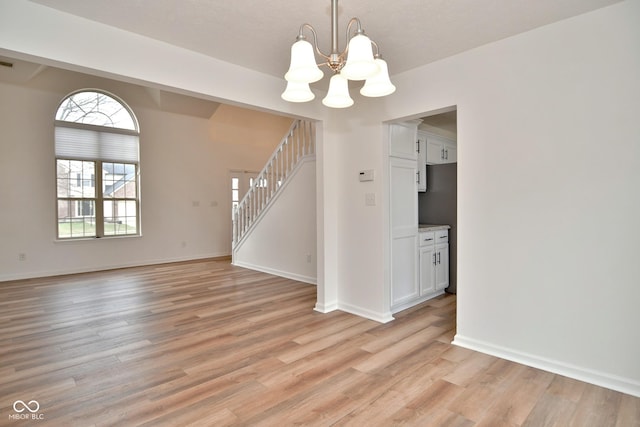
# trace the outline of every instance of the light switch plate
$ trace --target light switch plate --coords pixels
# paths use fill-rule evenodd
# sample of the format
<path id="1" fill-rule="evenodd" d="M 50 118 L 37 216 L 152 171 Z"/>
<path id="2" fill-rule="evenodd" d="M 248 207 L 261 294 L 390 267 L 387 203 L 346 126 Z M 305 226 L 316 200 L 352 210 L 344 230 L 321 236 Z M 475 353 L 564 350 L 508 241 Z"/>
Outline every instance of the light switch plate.
<path id="1" fill-rule="evenodd" d="M 359 181 L 362 182 L 369 181 L 373 181 L 374 179 L 374 170 L 365 170 L 359 172 Z"/>

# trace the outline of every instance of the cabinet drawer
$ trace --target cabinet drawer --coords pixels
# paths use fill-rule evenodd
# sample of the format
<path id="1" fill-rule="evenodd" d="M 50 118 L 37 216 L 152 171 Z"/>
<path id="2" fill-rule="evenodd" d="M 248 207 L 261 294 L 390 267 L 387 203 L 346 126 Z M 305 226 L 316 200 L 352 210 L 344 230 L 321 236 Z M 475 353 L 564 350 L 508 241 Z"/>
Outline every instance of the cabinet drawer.
<path id="1" fill-rule="evenodd" d="M 419 246 L 425 246 L 434 245 L 436 241 L 435 232 L 431 231 L 432 232 L 420 232 L 419 235 Z"/>
<path id="2" fill-rule="evenodd" d="M 435 243 L 437 244 L 444 243 L 448 243 L 448 230 L 439 230 L 435 232 Z"/>

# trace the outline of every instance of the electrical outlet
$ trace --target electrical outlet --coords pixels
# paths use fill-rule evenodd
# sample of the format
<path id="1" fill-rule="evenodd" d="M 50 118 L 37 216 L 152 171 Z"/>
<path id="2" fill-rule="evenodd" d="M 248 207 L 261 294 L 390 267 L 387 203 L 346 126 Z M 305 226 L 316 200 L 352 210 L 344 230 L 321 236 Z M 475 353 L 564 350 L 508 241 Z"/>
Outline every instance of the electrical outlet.
<path id="1" fill-rule="evenodd" d="M 375 206 L 376 204 L 376 200 L 375 193 L 366 193 L 365 196 L 365 205 L 368 206 Z"/>
<path id="2" fill-rule="evenodd" d="M 18 260 L 21 261 L 26 261 L 26 254 L 24 253 L 19 253 L 18 256 Z"/>

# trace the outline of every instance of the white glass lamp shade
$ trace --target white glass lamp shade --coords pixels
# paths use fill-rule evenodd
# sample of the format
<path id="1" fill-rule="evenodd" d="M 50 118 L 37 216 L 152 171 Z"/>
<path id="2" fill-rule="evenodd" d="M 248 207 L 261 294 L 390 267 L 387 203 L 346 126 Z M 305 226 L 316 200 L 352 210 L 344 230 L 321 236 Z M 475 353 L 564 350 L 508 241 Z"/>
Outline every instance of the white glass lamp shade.
<path id="1" fill-rule="evenodd" d="M 312 83 L 321 79 L 324 75 L 316 63 L 313 47 L 307 40 L 298 40 L 291 46 L 291 58 L 290 67 L 285 75 L 285 79 L 291 82 Z"/>
<path id="2" fill-rule="evenodd" d="M 359 34 L 351 38 L 348 47 L 348 54 L 345 66 L 341 69 L 341 74 L 349 80 L 364 80 L 375 74 L 378 70 L 378 66 L 374 60 L 372 46 L 370 39 L 365 34 Z"/>
<path id="3" fill-rule="evenodd" d="M 333 108 L 343 108 L 350 107 L 354 102 L 352 98 L 350 97 L 348 89 L 348 80 L 339 73 L 337 73 L 330 78 L 329 90 L 326 96 L 322 101 L 325 106 Z"/>
<path id="4" fill-rule="evenodd" d="M 382 58 L 376 58 L 375 61 L 379 67 L 379 71 L 374 75 L 366 80 L 366 81 L 360 92 L 363 96 L 372 97 L 382 97 L 393 93 L 396 89 L 394 85 L 391 82 L 389 77 L 387 63 Z"/>
<path id="5" fill-rule="evenodd" d="M 315 94 L 310 90 L 308 83 L 292 82 L 288 82 L 285 91 L 281 95 L 282 99 L 291 102 L 307 102 L 312 100 L 315 98 Z"/>

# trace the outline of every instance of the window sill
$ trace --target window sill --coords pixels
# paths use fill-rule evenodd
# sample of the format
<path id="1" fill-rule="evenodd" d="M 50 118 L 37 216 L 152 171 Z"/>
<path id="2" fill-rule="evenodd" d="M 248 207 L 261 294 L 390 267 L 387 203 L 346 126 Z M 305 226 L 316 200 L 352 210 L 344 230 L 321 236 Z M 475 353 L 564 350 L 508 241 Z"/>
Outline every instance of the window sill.
<path id="1" fill-rule="evenodd" d="M 140 233 L 135 235 L 120 235 L 116 236 L 94 237 L 68 238 L 69 239 L 57 239 L 59 238 L 54 239 L 54 243 L 60 243 L 87 242 L 117 240 L 124 239 L 141 238 L 142 236 Z"/>

